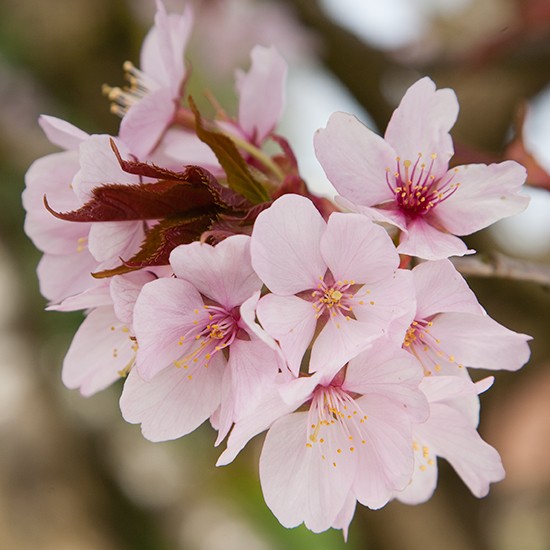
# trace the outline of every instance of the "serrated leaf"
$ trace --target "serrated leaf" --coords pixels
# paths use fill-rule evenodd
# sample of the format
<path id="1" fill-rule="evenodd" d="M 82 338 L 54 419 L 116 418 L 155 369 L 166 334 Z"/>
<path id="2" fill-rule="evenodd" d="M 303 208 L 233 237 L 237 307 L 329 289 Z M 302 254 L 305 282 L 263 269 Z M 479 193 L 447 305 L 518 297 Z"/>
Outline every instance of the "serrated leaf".
<path id="1" fill-rule="evenodd" d="M 148 267 L 165 265 L 169 265 L 169 257 L 172 250 L 181 244 L 188 244 L 199 239 L 201 234 L 211 226 L 211 219 L 206 215 L 192 219 L 164 219 L 149 229 L 139 252 L 128 260 L 122 260 L 121 266 L 92 274 L 96 278 L 104 278 L 122 274 Z"/>

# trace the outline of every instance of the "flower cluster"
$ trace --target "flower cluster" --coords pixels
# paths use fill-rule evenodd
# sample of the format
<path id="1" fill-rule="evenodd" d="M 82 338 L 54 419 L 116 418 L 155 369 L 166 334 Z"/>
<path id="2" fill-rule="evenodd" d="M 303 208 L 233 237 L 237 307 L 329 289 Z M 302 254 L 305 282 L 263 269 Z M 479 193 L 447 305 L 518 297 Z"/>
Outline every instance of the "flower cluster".
<path id="1" fill-rule="evenodd" d="M 339 194 L 336 205 L 311 193 L 299 173 L 296 159 L 286 139 L 274 132 L 284 107 L 285 62 L 273 47 L 256 46 L 251 53 L 251 69 L 237 74 L 238 114 L 231 118 L 214 100 L 217 116 L 205 120 L 185 90 L 189 76 L 183 53 L 192 28 L 192 13 L 168 14 L 159 0 L 154 24 L 142 47 L 140 68 L 126 62 L 127 87 L 104 87 L 115 113 L 122 117 L 119 136 L 90 135 L 62 120 L 44 116 L 39 121 L 50 141 L 64 150 L 37 160 L 27 172 L 23 200 L 27 213 L 25 231 L 44 254 L 38 268 L 40 287 L 52 310 L 86 310 L 87 314 L 66 355 L 62 373 L 64 383 L 88 396 L 125 377 L 120 404 L 124 419 L 140 424 L 144 436 L 154 442 L 180 438 L 208 420 L 218 433 L 216 445 L 227 441 L 217 465 L 228 465 L 254 436 L 267 430 L 260 461 L 260 480 L 267 505 L 286 528 L 303 523 L 316 533 L 335 526 L 346 533 L 357 502 L 376 510 L 392 499 L 416 504 L 429 499 L 437 483 L 437 456 L 446 459 L 478 498 L 505 475 L 497 452 L 478 435 L 479 394 L 492 386 L 492 377 L 473 383 L 468 368 L 517 370 L 529 359 L 528 336 L 510 331 L 487 315 L 448 257 L 470 253 L 460 238 L 524 209 L 529 199 L 520 194 L 526 171 L 514 162 L 448 168 L 454 150 L 449 132 L 459 112 L 455 93 L 423 78 L 408 88 L 382 139 L 349 114 L 335 113 L 314 138 L 316 156 Z M 265 151 L 267 141 L 279 147 L 276 155 Z"/>

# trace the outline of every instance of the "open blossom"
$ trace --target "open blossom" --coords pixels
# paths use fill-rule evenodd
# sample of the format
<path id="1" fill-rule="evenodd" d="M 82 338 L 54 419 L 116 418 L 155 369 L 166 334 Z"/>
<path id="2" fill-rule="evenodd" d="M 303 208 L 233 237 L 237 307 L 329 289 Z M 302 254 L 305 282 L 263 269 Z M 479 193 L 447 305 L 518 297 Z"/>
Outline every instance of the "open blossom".
<path id="1" fill-rule="evenodd" d="M 439 377 L 425 377 L 420 386 L 427 398 L 430 405 L 430 415 L 427 421 L 413 425 L 413 447 L 415 454 L 415 466 L 413 476 L 407 488 L 395 495 L 398 500 L 410 504 L 416 504 L 424 502 L 432 496 L 437 483 L 437 457 L 443 458 L 449 462 L 474 495 L 480 498 L 487 495 L 490 483 L 501 481 L 505 474 L 498 452 L 481 438 L 477 431 L 479 419 L 479 399 L 476 395 L 486 390 L 492 383 L 493 379 L 489 378 L 474 384 L 467 377 L 459 380 L 455 377 L 441 376 Z"/>
<path id="2" fill-rule="evenodd" d="M 263 429 L 269 428 L 260 459 L 260 478 L 266 503 L 284 526 L 293 528 L 303 522 L 309 529 L 318 532 L 334 527 L 346 530 L 352 518 L 356 500 L 371 508 L 379 508 L 388 502 L 394 491 L 404 489 L 409 482 L 413 469 L 411 422 L 424 422 L 428 413 L 427 401 L 418 389 L 422 374 L 415 361 L 407 354 L 386 340 L 381 340 L 377 345 L 350 361 L 346 368 L 335 376 L 319 372 L 308 378 L 300 378 L 286 384 L 279 397 L 273 396 L 269 402 L 263 403 L 244 420 L 236 425 L 228 440 L 228 447 L 217 464 L 227 464 L 251 437 Z"/>
<path id="3" fill-rule="evenodd" d="M 527 175 L 522 166 L 512 161 L 489 165 L 479 164 L 447 168 L 454 151 L 449 132 L 457 117 L 458 105 L 454 92 L 448 89 L 436 90 L 433 82 L 425 76 L 408 89 L 390 121 L 383 139 L 364 126 L 352 115 L 337 112 L 331 116 L 326 128 L 318 131 L 315 137 L 316 154 L 329 179 L 340 194 L 342 205 L 363 213 L 375 220 L 390 223 L 401 230 L 398 252 L 431 260 L 469 253 L 465 245 L 458 237 L 471 234 L 501 219 L 520 212 L 526 208 L 529 198 L 518 193 Z"/>
<path id="4" fill-rule="evenodd" d="M 121 137 L 141 160 L 152 151 L 164 132 L 173 120 L 178 103 L 182 95 L 182 87 L 186 78 L 186 68 L 184 58 L 184 53 L 191 31 L 193 18 L 190 6 L 186 6 L 183 14 L 167 14 L 162 2 L 157 0 L 157 11 L 155 17 L 155 23 L 145 39 L 141 51 L 139 70 L 130 61 L 124 64 L 129 86 L 123 89 L 106 87 L 105 90 L 113 104 L 112 110 L 123 117 L 119 133 Z"/>
<path id="5" fill-rule="evenodd" d="M 436 262 L 425 262 L 415 267 L 412 272 L 416 294 L 416 313 L 404 339 L 404 348 L 416 357 L 423 367 L 425 375 L 439 374 L 458 375 L 465 367 L 482 368 L 492 370 L 517 370 L 529 360 L 530 352 L 528 344 L 529 336 L 512 331 L 499 324 L 486 314 L 465 281 L 448 260 L 441 260 Z"/>
<path id="6" fill-rule="evenodd" d="M 280 198 L 258 216 L 253 230 L 251 247 L 252 261 L 255 270 L 271 292 L 260 300 L 256 311 L 262 327 L 278 341 L 293 373 L 297 375 L 304 353 L 319 330 L 312 347 L 310 371 L 328 368 L 336 369 L 371 344 L 374 339 L 391 330 L 403 337 L 408 324 L 401 326 L 400 321 L 414 310 L 413 293 L 409 278 L 410 272 L 397 269 L 399 261 L 395 248 L 385 230 L 358 214 L 333 213 L 326 223 L 309 199 L 289 194 Z"/>
<path id="7" fill-rule="evenodd" d="M 226 239 L 214 247 L 197 242 L 176 247 L 169 260 L 177 278 L 162 278 L 144 285 L 134 310 L 134 328 L 139 346 L 135 366 L 126 381 L 121 399 L 121 411 L 128 422 L 141 423 L 144 436 L 155 441 L 177 438 L 192 431 L 219 408 L 219 438 L 223 439 L 234 421 L 250 407 L 255 406 L 259 396 L 273 381 L 280 369 L 285 368 L 279 353 L 263 339 L 257 337 L 258 327 L 248 327 L 249 300 L 256 303 L 262 284 L 250 265 L 249 236 L 236 235 Z"/>

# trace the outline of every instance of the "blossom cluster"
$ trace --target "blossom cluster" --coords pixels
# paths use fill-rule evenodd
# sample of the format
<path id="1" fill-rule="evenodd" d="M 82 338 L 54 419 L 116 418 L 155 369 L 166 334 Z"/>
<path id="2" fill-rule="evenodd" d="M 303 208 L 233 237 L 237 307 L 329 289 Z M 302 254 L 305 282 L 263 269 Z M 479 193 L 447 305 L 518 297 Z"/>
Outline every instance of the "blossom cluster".
<path id="1" fill-rule="evenodd" d="M 63 383 L 88 397 L 125 377 L 119 408 L 127 422 L 140 424 L 144 436 L 153 442 L 181 438 L 208 420 L 217 432 L 216 446 L 226 441 L 217 465 L 228 465 L 255 435 L 267 431 L 260 459 L 260 479 L 266 503 L 286 528 L 303 524 L 316 533 L 332 527 L 347 531 L 358 502 L 375 510 L 393 499 L 412 504 L 429 500 L 437 484 L 437 457 L 447 459 L 475 496 L 481 497 L 505 475 L 498 452 L 478 435 L 479 394 L 492 386 L 492 376 L 473 383 L 468 369 L 517 370 L 529 359 L 528 337 L 505 328 L 488 316 L 448 257 L 473 253 L 460 238 L 525 209 L 529 200 L 520 193 L 526 170 L 513 161 L 448 168 L 454 149 L 449 132 L 458 115 L 457 95 L 424 77 L 410 87 L 392 116 L 383 139 L 349 114 L 335 113 L 314 137 L 316 156 L 338 193 L 335 204 L 308 191 L 289 143 L 275 131 L 284 106 L 286 64 L 274 47 L 254 46 L 249 72 L 237 72 L 238 113 L 232 118 L 213 100 L 216 116 L 206 120 L 186 91 L 190 75 L 183 56 L 193 25 L 192 11 L 168 15 L 159 0 L 154 25 L 143 43 L 139 68 L 126 62 L 127 87 L 104 86 L 114 112 L 122 118 L 118 136 L 90 135 L 64 121 L 44 115 L 39 121 L 50 141 L 64 150 L 37 160 L 27 171 L 24 195 L 27 234 L 44 254 L 38 267 L 40 287 L 52 310 L 86 310 L 86 315 L 64 359 Z M 276 155 L 265 151 L 267 142 L 278 147 Z"/>

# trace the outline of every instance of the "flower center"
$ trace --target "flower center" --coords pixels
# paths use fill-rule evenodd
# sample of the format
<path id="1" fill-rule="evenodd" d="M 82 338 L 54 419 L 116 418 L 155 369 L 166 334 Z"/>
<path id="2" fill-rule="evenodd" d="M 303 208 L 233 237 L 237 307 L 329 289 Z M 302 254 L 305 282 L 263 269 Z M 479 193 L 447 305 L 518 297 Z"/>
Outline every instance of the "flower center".
<path id="1" fill-rule="evenodd" d="M 396 160 L 397 166 L 393 174 L 390 168 L 386 168 L 386 181 L 388 186 L 394 194 L 395 200 L 400 210 L 412 217 L 425 215 L 441 202 L 447 199 L 455 193 L 460 184 L 453 182 L 457 169 L 449 175 L 439 178 L 434 175 L 433 171 L 436 155 L 432 153 L 430 165 L 426 165 L 422 160 L 421 152 L 414 164 L 409 160 L 402 161 L 398 156 Z"/>
<path id="2" fill-rule="evenodd" d="M 416 358 L 422 366 L 426 376 L 432 375 L 434 371 L 437 373 L 441 372 L 443 362 L 453 364 L 462 369 L 463 365 L 457 363 L 453 355 L 448 355 L 441 347 L 441 343 L 440 339 L 434 337 L 431 333 L 432 322 L 423 320 L 415 320 L 410 326 L 406 333 L 402 347 L 416 357 Z"/>
<path id="3" fill-rule="evenodd" d="M 306 446 L 309 449 L 317 448 L 320 454 L 321 459 L 330 461 L 333 467 L 337 467 L 338 457 L 348 453 L 354 453 L 357 449 L 357 445 L 366 445 L 367 439 L 363 425 L 368 419 L 351 395 L 340 387 L 330 386 L 326 387 L 318 387 L 314 392 L 308 416 L 308 422 Z"/>
<path id="4" fill-rule="evenodd" d="M 335 317 L 339 313 L 347 316 L 352 310 L 351 300 L 355 294 L 348 289 L 356 282 L 346 280 L 342 281 L 338 281 L 332 284 L 328 284 L 324 279 L 320 277 L 320 281 L 317 286 L 316 290 L 312 291 L 311 296 L 313 299 L 313 306 L 316 312 L 316 318 L 321 317 L 325 312 L 329 313 L 331 317 Z"/>
<path id="5" fill-rule="evenodd" d="M 222 307 L 210 305 L 203 306 L 208 312 L 208 319 L 206 324 L 195 321 L 197 328 L 189 334 L 181 337 L 178 343 L 183 346 L 190 335 L 193 339 L 188 352 L 175 362 L 176 367 L 187 369 L 192 365 L 202 364 L 204 367 L 208 367 L 210 361 L 215 354 L 225 348 L 231 345 L 235 339 L 239 329 L 238 324 L 238 319 L 236 314 L 228 312 Z M 200 310 L 194 310 L 195 315 L 199 315 Z"/>
<path id="6" fill-rule="evenodd" d="M 126 61 L 123 65 L 126 80 L 128 81 L 128 85 L 122 88 L 118 87 L 112 87 L 106 84 L 102 88 L 103 95 L 106 95 L 111 103 L 111 112 L 122 118 L 133 105 L 137 103 L 152 91 L 159 88 L 158 84 L 151 78 L 143 72 L 135 67 L 130 61 Z"/>

